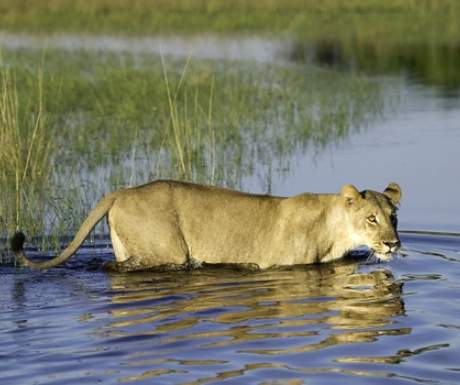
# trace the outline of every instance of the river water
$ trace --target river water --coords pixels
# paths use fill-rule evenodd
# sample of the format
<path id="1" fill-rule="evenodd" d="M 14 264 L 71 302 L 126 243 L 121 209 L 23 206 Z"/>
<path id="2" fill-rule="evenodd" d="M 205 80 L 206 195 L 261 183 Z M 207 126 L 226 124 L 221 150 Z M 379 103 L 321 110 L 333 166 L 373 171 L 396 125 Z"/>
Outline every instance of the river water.
<path id="1" fill-rule="evenodd" d="M 399 213 L 403 251 L 401 256 L 387 263 L 368 262 L 365 254 L 357 253 L 339 263 L 290 269 L 253 272 L 213 269 L 176 273 L 154 273 L 108 274 L 101 269 L 102 262 L 112 259 L 112 251 L 105 240 L 86 245 L 66 266 L 42 272 L 20 269 L 8 264 L 0 265 L 0 377 L 2 385 L 130 383 L 141 384 L 326 384 L 342 382 L 357 384 L 458 384 L 460 380 L 460 186 L 458 179 L 460 132 L 460 103 L 457 97 L 440 93 L 434 88 L 420 84 L 403 75 L 375 76 L 378 81 L 397 84 L 399 97 L 394 113 L 351 135 L 347 140 L 327 145 L 324 149 L 295 154 L 289 171 L 273 179 L 271 189 L 274 194 L 290 195 L 304 191 L 335 192 L 341 184 L 353 182 L 360 188 L 382 189 L 392 180 L 402 185 L 403 199 Z M 246 184 L 257 191 L 259 184 L 255 178 Z"/>
<path id="2" fill-rule="evenodd" d="M 457 384 L 460 373 L 459 355 L 460 351 L 459 297 L 460 283 L 460 236 L 402 233 L 405 256 L 384 264 L 368 263 L 358 256 L 337 264 L 255 273 L 245 273 L 226 270 L 208 270 L 169 274 L 161 273 L 108 274 L 97 269 L 100 261 L 111 258 L 110 250 L 101 245 L 84 249 L 65 267 L 39 272 L 3 266 L 0 329 L 0 371 L 3 384 L 79 384 L 83 383 L 208 384 L 329 384 L 344 381 L 355 384 Z"/>

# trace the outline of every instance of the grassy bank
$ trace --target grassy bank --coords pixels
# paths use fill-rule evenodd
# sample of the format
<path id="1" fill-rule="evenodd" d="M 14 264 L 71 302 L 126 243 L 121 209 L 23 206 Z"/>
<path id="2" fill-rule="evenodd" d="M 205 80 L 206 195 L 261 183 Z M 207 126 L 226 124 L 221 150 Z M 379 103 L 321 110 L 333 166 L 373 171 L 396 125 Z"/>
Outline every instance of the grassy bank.
<path id="1" fill-rule="evenodd" d="M 36 63 L 42 60 L 42 52 L 4 50 L 3 71 L 10 73 L 15 94 L 7 96 L 18 103 L 17 115 L 27 124 L 24 138 L 31 138 L 38 106 L 45 119 L 41 127 L 41 134 L 52 147 L 41 147 L 35 142 L 25 141 L 23 153 L 28 147 L 37 152 L 37 160 L 49 154 L 49 171 L 34 179 L 27 170 L 21 178 L 30 183 L 31 194 L 21 194 L 20 224 L 30 236 L 46 234 L 61 235 L 73 234 L 96 201 L 108 191 L 158 178 L 173 178 L 240 187 L 243 179 L 258 174 L 264 191 L 269 191 L 271 174 L 287 168 L 293 153 L 312 145 L 320 147 L 347 136 L 350 130 L 361 127 L 381 114 L 384 104 L 382 91 L 376 83 L 357 76 L 347 76 L 334 71 L 293 66 L 288 68 L 247 63 L 236 66 L 231 62 L 199 61 L 162 61 L 157 56 L 138 56 L 81 52 L 49 51 L 45 53 L 43 71 L 38 78 Z M 9 156 L 0 157 L 0 170 L 12 170 L 8 183 L 2 184 L 0 233 L 4 236 L 14 227 L 17 212 L 7 209 L 16 206 L 14 171 Z M 15 129 L 5 123 L 5 132 L 11 134 Z M 33 97 L 40 89 L 40 105 Z M 0 142 L 2 154 L 7 148 L 6 142 Z"/>
<path id="2" fill-rule="evenodd" d="M 3 29 L 19 31 L 48 32 L 72 31 L 77 32 L 145 35 L 149 34 L 214 32 L 219 33 L 291 33 L 309 38 L 353 38 L 357 40 L 407 42 L 422 42 L 435 39 L 445 43 L 459 40 L 460 33 L 460 3 L 455 0 L 390 0 L 386 1 L 372 0 L 324 0 L 320 1 L 300 0 L 275 1 L 271 0 L 246 1 L 242 0 L 154 0 L 96 0 L 92 1 L 80 0 L 73 1 L 61 0 L 30 0 L 26 1 L 4 0 L 0 4 L 0 24 Z"/>
<path id="3" fill-rule="evenodd" d="M 283 37 L 296 43 L 291 56 L 296 60 L 313 59 L 318 63 L 343 67 L 349 66 L 374 73 L 394 74 L 403 73 L 422 83 L 440 88 L 444 91 L 457 93 L 460 86 L 460 76 L 457 70 L 460 63 L 460 2 L 456 0 L 348 0 L 289 0 L 285 1 L 267 0 L 250 1 L 236 0 L 135 0 L 131 1 L 119 0 L 70 1 L 64 0 L 30 0 L 26 1 L 4 0 L 0 2 L 0 30 L 43 34 L 58 33 L 124 35 L 144 36 L 153 35 L 171 35 L 188 36 L 192 34 L 243 35 L 258 35 Z"/>

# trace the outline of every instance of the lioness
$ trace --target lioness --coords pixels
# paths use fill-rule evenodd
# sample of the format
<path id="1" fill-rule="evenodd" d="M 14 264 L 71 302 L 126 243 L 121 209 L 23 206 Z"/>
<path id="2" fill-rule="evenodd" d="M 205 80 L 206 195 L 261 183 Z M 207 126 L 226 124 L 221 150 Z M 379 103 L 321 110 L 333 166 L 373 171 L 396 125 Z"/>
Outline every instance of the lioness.
<path id="1" fill-rule="evenodd" d="M 243 193 L 227 189 L 174 181 L 160 180 L 147 184 L 114 192 L 101 199 L 83 223 L 73 240 L 59 256 L 44 262 L 31 262 L 23 253 L 24 234 L 17 232 L 11 240 L 11 247 L 20 262 L 32 268 L 50 268 L 64 262 L 74 254 L 96 224 L 107 214 L 112 244 L 116 261 L 109 266 L 120 271 L 131 271 L 151 268 L 223 263 L 252 265 L 262 269 L 278 265 L 309 264 L 327 262 L 341 258 L 349 251 L 361 245 L 368 246 L 381 260 L 387 260 L 399 249 L 400 243 L 397 232 L 396 208 L 401 196 L 400 187 L 395 183 L 390 183 L 383 193 L 367 190 L 360 192 L 352 185 L 343 185 L 340 194 L 317 194 L 307 193 L 291 197 L 278 197 Z"/>

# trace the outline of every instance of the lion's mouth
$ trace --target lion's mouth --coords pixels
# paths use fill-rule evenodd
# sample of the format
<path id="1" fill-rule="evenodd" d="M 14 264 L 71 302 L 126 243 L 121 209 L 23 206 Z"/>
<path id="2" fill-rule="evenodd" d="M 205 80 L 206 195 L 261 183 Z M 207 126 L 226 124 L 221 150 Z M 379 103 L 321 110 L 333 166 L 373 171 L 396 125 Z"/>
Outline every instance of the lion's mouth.
<path id="1" fill-rule="evenodd" d="M 397 248 L 393 248 L 384 250 L 373 248 L 371 248 L 372 254 L 380 260 L 386 262 L 391 260 L 398 255 L 399 255 L 399 251 L 400 249 L 398 246 Z"/>
<path id="2" fill-rule="evenodd" d="M 373 249 L 373 253 L 379 260 L 387 262 L 388 261 L 392 260 L 395 254 L 395 253 L 390 251 L 386 252 L 378 252 L 374 250 Z"/>
<path id="3" fill-rule="evenodd" d="M 393 259 L 393 257 L 397 255 L 399 250 L 400 250 L 400 243 L 399 241 L 397 242 L 386 242 L 384 247 L 380 246 L 371 248 L 372 253 L 380 260 L 385 261 L 389 261 Z"/>

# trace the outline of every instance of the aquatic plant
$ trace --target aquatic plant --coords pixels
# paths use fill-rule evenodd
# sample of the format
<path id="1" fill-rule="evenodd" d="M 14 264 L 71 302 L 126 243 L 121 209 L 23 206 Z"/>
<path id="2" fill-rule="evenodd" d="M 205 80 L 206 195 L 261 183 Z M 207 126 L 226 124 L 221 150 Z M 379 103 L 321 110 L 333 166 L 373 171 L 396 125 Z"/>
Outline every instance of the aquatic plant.
<path id="1" fill-rule="evenodd" d="M 179 174 L 179 179 L 200 181 L 215 184 L 216 161 L 215 134 L 212 122 L 213 93 L 215 82 L 214 77 L 210 80 L 209 101 L 207 108 L 199 103 L 198 89 L 192 90 L 193 94 L 189 97 L 189 88 L 181 89 L 186 78 L 190 60 L 190 56 L 186 61 L 177 85 L 173 90 L 171 87 L 165 62 L 162 55 L 162 67 L 170 117 L 167 129 L 170 139 L 170 148 L 174 149 L 173 153 Z"/>
<path id="2" fill-rule="evenodd" d="M 21 188 L 23 199 L 20 221 L 12 220 L 11 203 L 16 191 L 13 175 L 8 174 L 8 183 L 2 184 L 2 213 L 8 212 L 8 228 L 10 232 L 19 224 L 28 234 L 29 240 L 34 235 L 51 234 L 54 239 L 74 233 L 89 210 L 102 195 L 110 191 L 160 178 L 172 178 L 233 187 L 245 188 L 244 181 L 256 176 L 262 183 L 261 191 L 270 191 L 272 175 L 288 168 L 291 157 L 311 145 L 317 148 L 339 140 L 380 115 L 385 105 L 384 93 L 376 83 L 358 76 L 349 77 L 334 71 L 311 68 L 307 70 L 302 66 L 283 67 L 250 63 L 215 62 L 196 59 L 185 61 L 152 56 L 48 50 L 45 54 L 45 64 L 39 77 L 33 69 L 39 53 L 28 50 L 7 50 L 5 54 L 5 68 L 14 68 L 14 92 L 18 116 L 22 116 L 24 134 L 20 137 L 23 156 L 14 167 L 1 168 L 23 170 L 27 160 L 27 150 L 32 151 L 25 173 L 21 171 L 19 180 L 26 182 Z M 33 178 L 28 178 L 33 170 L 43 170 Z M 13 157 L 5 154 L 3 162 L 12 162 Z M 102 225 L 97 232 L 103 233 L 107 230 Z M 40 98 L 40 109 L 34 96 Z M 35 90 L 39 83 L 41 92 Z"/>
<path id="3" fill-rule="evenodd" d="M 0 184 L 1 188 L 0 201 L 0 234 L 4 235 L 26 225 L 30 228 L 41 224 L 33 217 L 38 216 L 41 208 L 40 199 L 46 190 L 51 170 L 51 155 L 53 147 L 53 130 L 46 126 L 46 117 L 44 109 L 42 74 L 39 69 L 36 79 L 36 91 L 31 90 L 30 98 L 19 100 L 15 72 L 0 64 Z"/>

